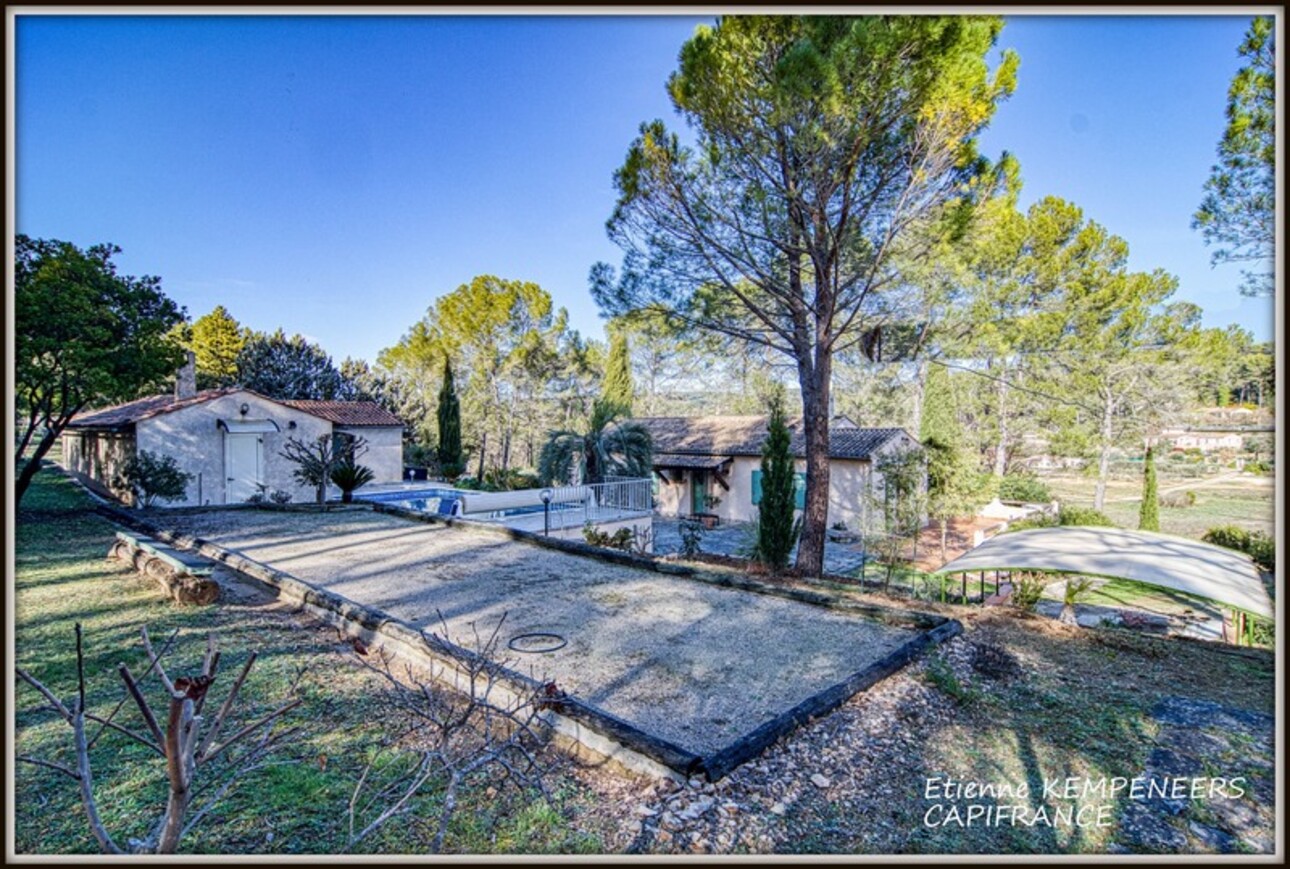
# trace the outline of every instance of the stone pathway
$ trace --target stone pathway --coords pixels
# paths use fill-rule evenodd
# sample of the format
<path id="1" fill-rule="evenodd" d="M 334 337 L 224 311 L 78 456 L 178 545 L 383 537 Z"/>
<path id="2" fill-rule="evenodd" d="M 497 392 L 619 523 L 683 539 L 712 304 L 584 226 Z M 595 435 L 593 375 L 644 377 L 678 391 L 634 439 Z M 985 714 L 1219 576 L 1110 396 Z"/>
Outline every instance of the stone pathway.
<path id="1" fill-rule="evenodd" d="M 1274 718 L 1269 715 L 1246 711 L 1211 702 L 1171 696 L 1158 703 L 1151 715 L 1160 725 L 1155 748 L 1149 756 L 1141 777 L 1158 781 L 1183 779 L 1189 784 L 1202 780 L 1204 795 L 1197 799 L 1159 796 L 1127 801 L 1113 853 L 1273 853 L 1275 822 Z M 1216 793 L 1214 783 L 1221 779 L 1230 783 Z"/>
<path id="2" fill-rule="evenodd" d="M 705 529 L 700 544 L 700 550 L 705 553 L 733 557 L 747 557 L 745 553 L 752 545 L 752 525 L 747 523 L 723 524 L 711 529 Z M 865 559 L 857 544 L 841 544 L 828 540 L 825 547 L 824 567 L 828 574 L 851 575 L 860 568 Z M 665 555 L 681 552 L 681 537 L 679 531 L 679 521 L 674 519 L 661 519 L 656 516 L 653 525 L 653 545 L 655 554 Z"/>

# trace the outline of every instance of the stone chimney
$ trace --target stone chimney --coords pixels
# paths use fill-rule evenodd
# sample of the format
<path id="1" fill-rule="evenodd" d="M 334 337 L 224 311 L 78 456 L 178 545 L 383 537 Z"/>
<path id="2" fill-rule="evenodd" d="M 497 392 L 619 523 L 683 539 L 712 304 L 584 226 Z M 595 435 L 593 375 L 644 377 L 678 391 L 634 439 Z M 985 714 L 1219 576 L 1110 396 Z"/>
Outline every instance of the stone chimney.
<path id="1" fill-rule="evenodd" d="M 195 352 L 186 350 L 186 362 L 177 372 L 175 386 L 175 399 L 183 399 L 192 397 L 197 393 L 196 384 Z"/>

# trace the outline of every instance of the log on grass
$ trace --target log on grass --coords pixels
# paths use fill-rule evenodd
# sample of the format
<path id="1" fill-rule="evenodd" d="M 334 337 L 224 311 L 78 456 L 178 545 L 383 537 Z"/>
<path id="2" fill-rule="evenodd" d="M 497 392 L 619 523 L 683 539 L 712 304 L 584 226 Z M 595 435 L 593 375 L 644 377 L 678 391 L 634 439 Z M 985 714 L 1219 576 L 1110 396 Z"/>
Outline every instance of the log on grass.
<path id="1" fill-rule="evenodd" d="M 196 576 L 184 570 L 178 569 L 165 559 L 143 549 L 118 540 L 111 546 L 109 556 L 129 562 L 137 572 L 156 581 L 171 598 L 182 604 L 206 605 L 215 602 L 219 596 L 219 584 L 209 577 Z"/>

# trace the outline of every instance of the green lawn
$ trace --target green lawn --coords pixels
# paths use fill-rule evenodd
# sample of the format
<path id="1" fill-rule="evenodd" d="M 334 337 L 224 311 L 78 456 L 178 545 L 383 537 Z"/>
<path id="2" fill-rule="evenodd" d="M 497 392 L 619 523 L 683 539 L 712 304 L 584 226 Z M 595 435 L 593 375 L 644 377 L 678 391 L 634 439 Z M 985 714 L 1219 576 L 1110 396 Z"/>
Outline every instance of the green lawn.
<path id="1" fill-rule="evenodd" d="M 115 667 L 124 660 L 137 675 L 147 668 L 138 640 L 139 628 L 146 625 L 156 643 L 179 630 L 178 650 L 167 657 L 170 675 L 199 668 L 207 631 L 218 630 L 224 657 L 213 695 L 220 701 L 251 648 L 260 656 L 243 690 L 240 721 L 249 721 L 281 704 L 299 667 L 309 668 L 301 683 L 306 700 L 289 718 L 306 729 L 301 740 L 277 758 L 286 762 L 247 775 L 180 847 L 190 853 L 336 853 L 344 850 L 346 811 L 352 788 L 370 746 L 385 739 L 399 722 L 388 710 L 383 681 L 356 663 L 351 648 L 333 632 L 304 621 L 274 602 L 226 602 L 200 608 L 170 604 L 153 581 L 105 558 L 115 528 L 92 512 L 84 494 L 53 469 L 39 473 L 18 514 L 16 558 L 16 661 L 64 699 L 76 691 L 73 623 L 83 623 L 89 709 L 106 716 L 122 694 Z M 554 808 L 507 787 L 488 797 L 483 780 L 468 792 L 445 845 L 448 851 L 479 853 L 514 851 L 597 851 L 599 842 L 570 823 L 574 804 L 587 798 L 569 776 L 554 776 L 556 800 Z M 110 731 L 92 749 L 96 791 L 104 821 L 118 842 L 145 834 L 164 804 L 165 786 L 158 756 Z M 97 853 L 88 830 L 73 780 L 49 769 L 17 764 L 15 832 L 17 853 Z M 70 728 L 43 706 L 36 692 L 21 684 L 17 690 L 16 753 L 64 763 L 73 760 Z M 406 821 L 387 825 L 388 832 L 362 844 L 362 851 L 423 852 L 426 834 Z M 132 704 L 122 710 L 120 720 L 135 728 L 141 722 Z M 418 804 L 418 815 L 436 811 L 433 793 Z"/>
<path id="2" fill-rule="evenodd" d="M 1233 525 L 1270 534 L 1274 532 L 1274 488 L 1271 477 L 1244 475 L 1216 482 L 1174 479 L 1162 474 L 1159 484 L 1162 492 L 1177 487 L 1180 492 L 1193 491 L 1197 501 L 1192 507 L 1169 507 L 1162 504 L 1160 510 L 1161 532 L 1199 539 L 1209 528 L 1220 525 Z M 1119 526 L 1132 529 L 1137 527 L 1141 501 L 1142 481 L 1113 479 L 1108 483 L 1107 498 L 1103 511 Z M 1095 478 L 1071 474 L 1048 475 L 1043 478 L 1057 500 L 1077 506 L 1092 507 Z"/>

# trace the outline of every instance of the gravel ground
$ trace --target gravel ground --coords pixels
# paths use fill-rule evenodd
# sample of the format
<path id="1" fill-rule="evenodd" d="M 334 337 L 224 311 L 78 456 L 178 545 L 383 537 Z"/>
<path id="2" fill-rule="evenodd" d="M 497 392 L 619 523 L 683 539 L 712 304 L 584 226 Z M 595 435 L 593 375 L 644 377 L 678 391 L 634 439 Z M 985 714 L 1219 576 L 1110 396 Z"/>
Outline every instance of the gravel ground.
<path id="1" fill-rule="evenodd" d="M 934 660 L 926 657 L 782 739 L 762 755 L 713 785 L 694 779 L 686 784 L 634 782 L 583 772 L 599 795 L 599 824 L 611 852 L 667 854 L 1135 853 L 1194 854 L 1273 852 L 1275 831 L 1273 717 L 1207 701 L 1170 696 L 1157 705 L 1150 716 L 1165 727 L 1144 742 L 1161 746 L 1150 751 L 1145 766 L 1123 772 L 1149 778 L 1201 774 L 1187 763 L 1220 775 L 1238 773 L 1249 777 L 1244 798 L 1203 800 L 1183 807 L 1158 800 L 1114 802 L 1108 827 L 1089 840 L 1065 823 L 1019 830 L 1008 826 L 970 830 L 928 827 L 925 813 L 933 801 L 924 798 L 928 777 L 949 775 L 961 782 L 974 779 L 957 746 L 975 741 L 962 732 L 964 725 L 978 732 L 991 724 L 973 720 L 972 707 L 939 689 L 927 675 Z M 951 639 L 933 657 L 972 695 L 1006 694 L 1027 680 L 1037 661 L 1023 649 L 1046 632 L 1042 626 L 1003 623 Z M 1043 772 L 1046 777 L 1073 774 L 1074 751 Z M 1026 780 L 1005 766 L 995 769 L 987 781 Z M 1008 651 L 1009 637 L 1025 641 Z M 1020 802 L 1039 805 L 1039 795 Z"/>
<path id="2" fill-rule="evenodd" d="M 438 525 L 428 525 L 361 511 L 318 513 L 231 511 L 165 516 L 166 526 L 203 538 L 429 630 L 438 630 L 441 612 L 451 640 L 472 647 L 476 630 L 486 637 L 503 618 L 500 653 L 509 666 L 560 686 L 566 692 L 697 754 L 713 752 L 812 695 L 885 656 L 914 635 L 912 631 L 779 598 L 727 589 Z M 522 654 L 507 650 L 506 641 L 526 632 L 552 632 L 569 641 L 554 653 Z"/>

